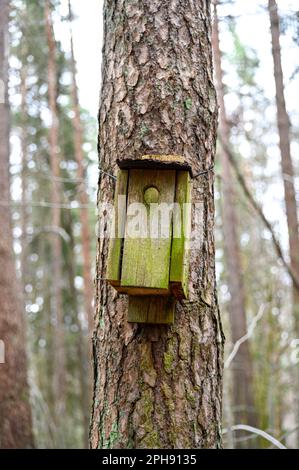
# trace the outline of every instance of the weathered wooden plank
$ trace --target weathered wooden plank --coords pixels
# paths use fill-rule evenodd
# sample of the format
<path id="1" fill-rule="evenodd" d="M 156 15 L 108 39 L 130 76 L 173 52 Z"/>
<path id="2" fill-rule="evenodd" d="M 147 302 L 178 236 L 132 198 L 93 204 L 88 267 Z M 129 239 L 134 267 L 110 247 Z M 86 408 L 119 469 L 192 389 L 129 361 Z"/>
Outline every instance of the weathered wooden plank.
<path id="1" fill-rule="evenodd" d="M 169 278 L 171 243 L 172 225 L 172 213 L 175 191 L 175 170 L 129 170 L 128 205 L 126 221 L 126 232 L 124 244 L 121 280 L 121 287 L 138 287 L 148 289 L 158 289 L 165 294 L 169 289 Z M 145 204 L 144 193 L 149 188 L 156 188 L 159 194 L 157 204 Z M 134 233 L 135 221 L 139 229 Z M 139 209 L 139 216 L 136 220 L 136 209 Z M 161 210 L 164 211 L 162 217 L 158 217 Z M 131 205 L 135 203 L 140 205 Z M 151 194 L 155 194 L 154 190 Z"/>
<path id="2" fill-rule="evenodd" d="M 170 289 L 152 288 L 139 287 L 131 286 L 121 286 L 119 281 L 118 284 L 115 284 L 111 283 L 117 290 L 119 293 L 124 294 L 135 296 L 155 296 L 153 295 L 161 296 L 165 296 L 169 295 L 170 291 Z"/>
<path id="3" fill-rule="evenodd" d="M 175 299 L 170 297 L 156 296 L 154 297 L 150 296 L 146 297 L 134 296 L 129 296 L 128 318 L 128 322 L 137 323 L 167 324 L 172 324 L 174 321 L 175 303 Z"/>
<path id="4" fill-rule="evenodd" d="M 183 170 L 187 170 L 191 173 L 192 177 L 202 170 L 201 169 L 202 161 L 199 159 L 190 158 L 190 155 L 168 154 L 145 154 L 137 158 L 134 156 L 134 152 L 130 153 L 124 153 L 118 156 L 117 163 L 120 168 L 127 169 L 138 168 L 151 169 Z"/>
<path id="5" fill-rule="evenodd" d="M 185 171 L 178 171 L 177 174 L 176 187 L 175 202 L 179 204 L 180 210 L 174 212 L 173 231 L 173 236 L 171 254 L 170 281 L 172 293 L 178 298 L 187 298 L 188 294 L 189 260 L 189 240 L 191 229 L 191 181 L 189 173 Z"/>
<path id="6" fill-rule="evenodd" d="M 111 228 L 111 235 L 109 245 L 109 250 L 107 264 L 107 269 L 106 278 L 115 288 L 120 284 L 121 270 L 121 259 L 125 225 L 126 209 L 128 174 L 128 170 L 118 170 L 114 201 L 114 215 Z"/>

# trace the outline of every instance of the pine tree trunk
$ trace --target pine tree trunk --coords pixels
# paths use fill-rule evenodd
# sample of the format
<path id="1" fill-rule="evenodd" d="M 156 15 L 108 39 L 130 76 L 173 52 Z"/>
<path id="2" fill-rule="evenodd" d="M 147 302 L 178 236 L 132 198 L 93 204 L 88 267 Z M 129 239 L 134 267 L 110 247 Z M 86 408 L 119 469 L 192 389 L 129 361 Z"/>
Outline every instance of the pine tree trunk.
<path id="1" fill-rule="evenodd" d="M 71 62 L 72 84 L 72 93 L 74 116 L 73 120 L 74 136 L 75 156 L 78 166 L 78 171 L 77 171 L 79 183 L 78 188 L 78 197 L 81 205 L 80 212 L 81 235 L 82 245 L 83 268 L 84 290 L 84 296 L 85 310 L 89 328 L 90 335 L 92 335 L 94 326 L 93 315 L 93 310 L 94 286 L 91 271 L 91 248 L 88 209 L 89 198 L 88 195 L 85 182 L 83 144 L 83 132 L 81 123 L 80 110 L 76 77 L 76 65 L 73 42 L 72 29 L 71 31 Z M 68 4 L 70 21 L 71 21 L 72 17 L 71 1 L 69 0 Z"/>
<path id="2" fill-rule="evenodd" d="M 78 295 L 75 284 L 76 260 L 73 255 L 75 252 L 75 243 L 73 229 L 74 221 L 71 214 L 68 212 L 67 217 L 68 222 L 66 229 L 70 238 L 69 245 L 69 256 L 67 260 L 67 271 L 69 283 L 68 289 L 70 294 L 72 310 L 75 317 L 74 323 L 77 325 L 78 329 L 76 342 L 77 366 L 76 371 L 78 375 L 80 408 L 82 412 L 82 418 L 83 438 L 82 442 L 83 446 L 86 450 L 89 446 L 89 429 L 91 400 L 91 389 L 90 338 L 85 333 L 82 327 L 82 323 L 78 314 L 80 310 L 78 302 Z"/>
<path id="3" fill-rule="evenodd" d="M 94 314 L 93 310 L 94 288 L 94 283 L 92 277 L 91 248 L 91 241 L 88 210 L 89 199 L 86 186 L 85 180 L 83 144 L 83 132 L 81 120 L 77 81 L 76 78 L 77 70 L 74 49 L 72 29 L 70 25 L 71 53 L 72 95 L 74 116 L 73 123 L 75 157 L 78 167 L 77 173 L 78 179 L 78 198 L 81 206 L 79 214 L 80 218 L 83 268 L 84 291 L 83 291 L 86 320 L 88 324 L 89 340 L 90 345 L 94 327 Z M 85 351 L 85 340 L 81 325 L 80 326 L 80 342 L 78 346 L 78 357 L 80 365 L 80 370 L 82 389 L 82 406 L 84 418 L 84 445 L 88 448 L 89 440 L 89 425 L 90 411 L 92 392 L 92 366 L 91 361 L 92 347 Z M 71 4 L 70 0 L 68 1 L 69 17 L 70 23 L 73 17 Z"/>
<path id="4" fill-rule="evenodd" d="M 290 263 L 292 270 L 298 280 L 299 278 L 299 231 L 297 206 L 294 179 L 294 171 L 290 148 L 290 137 L 289 133 L 290 127 L 290 123 L 286 108 L 284 93 L 283 73 L 281 59 L 280 35 L 279 18 L 276 0 L 269 0 L 268 5 L 272 43 L 272 52 L 274 68 L 274 75 L 276 91 L 277 121 L 281 159 L 281 165 L 284 188 L 284 193 L 288 231 Z M 293 313 L 296 337 L 299 338 L 299 291 L 293 282 Z M 298 395 L 295 390 L 296 398 L 296 415 L 299 416 L 299 404 Z M 299 378 L 297 370 L 297 387 L 294 388 L 298 390 Z M 297 441 L 299 441 L 299 434 L 297 431 Z"/>
<path id="5" fill-rule="evenodd" d="M 286 212 L 289 238 L 289 250 L 291 267 L 298 280 L 299 278 L 299 242 L 298 219 L 296 196 L 294 184 L 294 172 L 290 149 L 290 137 L 289 133 L 290 123 L 286 108 L 284 93 L 283 73 L 282 70 L 280 40 L 279 19 L 276 0 L 269 0 L 268 5 L 270 20 L 272 43 L 272 51 L 274 67 L 274 75 L 276 90 L 277 120 L 281 158 L 281 164 L 284 187 Z M 299 334 L 299 292 L 294 284 L 293 291 L 293 307 L 297 338 Z"/>
<path id="6" fill-rule="evenodd" d="M 9 170 L 9 115 L 8 92 L 8 56 L 7 52 L 8 40 L 8 26 L 9 4 L 8 0 L 0 0 L 0 79 L 4 92 L 4 100 L 0 99 L 0 173 L 1 177 L 0 186 L 0 218 L 1 222 L 0 241 L 0 256 L 1 260 L 0 279 L 0 335 L 1 345 L 5 347 L 5 363 L 0 363 L 0 448 L 29 448 L 33 446 L 32 424 L 28 393 L 24 319 L 22 313 L 22 306 L 21 289 L 17 280 L 14 261 L 10 205 Z"/>
<path id="7" fill-rule="evenodd" d="M 244 283 L 243 282 L 240 251 L 237 229 L 238 225 L 235 203 L 235 198 L 232 174 L 228 155 L 225 149 L 229 147 L 229 136 L 230 132 L 227 119 L 224 99 L 223 76 L 221 65 L 221 55 L 219 37 L 219 31 L 216 2 L 214 5 L 213 46 L 217 95 L 220 107 L 219 122 L 219 132 L 221 140 L 224 144 L 220 149 L 222 186 L 223 192 L 222 219 L 225 255 L 228 277 L 228 285 L 231 298 L 229 308 L 229 312 L 231 332 L 231 340 L 235 344 L 237 340 L 246 334 L 247 330 Z M 233 392 L 234 424 L 247 424 L 257 426 L 254 403 L 253 369 L 248 340 L 241 345 L 232 364 L 233 371 Z"/>
<path id="8" fill-rule="evenodd" d="M 221 446 L 222 359 L 223 339 L 216 294 L 213 227 L 214 223 L 213 173 L 209 171 L 193 181 L 192 202 L 202 204 L 202 226 L 203 240 L 200 250 L 190 250 L 190 299 L 176 304 L 175 322 L 173 326 L 127 324 L 128 298 L 117 294 L 105 281 L 108 239 L 99 239 L 97 262 L 97 297 L 96 330 L 94 337 L 94 361 L 95 375 L 91 438 L 91 448 L 215 448 Z M 100 128 L 99 143 L 101 168 L 107 173 L 116 173 L 116 159 L 125 153 L 133 159 L 145 154 L 179 154 L 197 163 L 202 170 L 210 168 L 214 161 L 217 106 L 212 74 L 210 2 L 206 0 L 191 2 L 183 0 L 122 1 L 106 0 L 104 6 L 104 45 L 102 94 L 99 118 Z M 99 196 L 103 202 L 113 202 L 114 181 L 102 172 L 99 183 Z"/>
<path id="9" fill-rule="evenodd" d="M 62 286 L 63 285 L 62 268 L 61 264 L 62 260 L 62 252 L 61 239 L 59 233 L 53 233 L 51 237 L 52 254 L 51 252 L 53 273 L 52 280 L 52 298 L 51 302 L 53 307 L 55 327 L 54 336 L 54 370 L 53 385 L 54 407 L 55 420 L 57 428 L 57 444 L 60 448 L 64 446 L 64 434 L 62 425 L 65 413 L 66 401 L 66 364 L 65 341 L 63 311 Z M 58 131 L 57 88 L 56 53 L 56 47 L 53 29 L 50 2 L 46 0 L 45 5 L 45 20 L 48 48 L 48 91 L 49 107 L 51 114 L 51 126 L 49 132 L 49 144 L 52 184 L 51 202 L 52 204 L 52 224 L 54 228 L 60 227 L 61 223 L 61 199 L 60 166 L 59 152 Z"/>
<path id="10" fill-rule="evenodd" d="M 27 276 L 27 242 L 28 244 L 27 235 L 28 218 L 27 195 L 27 161 L 28 157 L 27 152 L 27 130 L 26 126 L 27 108 L 26 98 L 27 92 L 26 84 L 27 72 L 26 65 L 23 64 L 21 71 L 21 86 L 20 84 L 21 92 L 21 144 L 22 163 L 21 176 L 22 197 L 21 220 L 21 228 L 22 232 L 21 239 L 21 265 L 22 283 L 23 293 L 25 293 L 26 280 Z"/>

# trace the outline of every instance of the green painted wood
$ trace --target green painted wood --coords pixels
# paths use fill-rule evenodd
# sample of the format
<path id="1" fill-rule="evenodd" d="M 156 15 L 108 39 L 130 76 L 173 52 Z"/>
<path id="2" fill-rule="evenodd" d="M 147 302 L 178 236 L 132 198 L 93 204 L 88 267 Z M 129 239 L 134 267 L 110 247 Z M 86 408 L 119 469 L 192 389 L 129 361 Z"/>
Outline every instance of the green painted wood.
<path id="1" fill-rule="evenodd" d="M 176 187 L 175 202 L 179 204 L 180 210 L 175 212 L 173 226 L 173 236 L 171 254 L 170 281 L 172 294 L 179 298 L 187 298 L 188 294 L 189 260 L 189 240 L 191 229 L 191 185 L 192 185 L 189 172 L 185 171 L 178 171 L 177 174 Z"/>
<path id="2" fill-rule="evenodd" d="M 128 170 L 118 170 L 114 200 L 114 217 L 112 223 L 111 231 L 112 237 L 110 237 L 106 279 L 115 287 L 120 284 L 121 268 L 121 258 L 124 234 L 126 211 L 127 190 L 128 178 Z"/>
<path id="3" fill-rule="evenodd" d="M 167 217 L 161 218 L 155 238 L 152 237 L 153 233 L 151 230 L 155 225 L 155 221 L 157 221 L 157 205 L 161 208 L 160 204 L 169 205 L 173 204 L 175 192 L 175 170 L 129 170 L 128 197 L 128 205 L 122 267 L 121 282 L 121 287 L 127 287 L 127 293 L 130 293 L 130 287 L 135 287 L 134 292 L 136 295 L 136 287 L 140 288 L 140 292 L 144 288 L 146 293 L 148 293 L 147 289 L 157 289 L 162 294 L 169 292 L 169 278 L 172 229 L 172 208 L 170 205 L 170 220 L 166 232 L 164 227 L 163 236 L 161 236 L 162 222 L 167 226 Z M 142 203 L 142 207 L 140 206 L 143 216 L 142 220 L 139 216 L 140 227 L 144 230 L 136 237 L 136 233 L 132 234 L 132 219 L 136 220 L 136 214 L 132 203 Z M 145 203 L 144 198 L 144 194 L 147 189 L 153 187 L 159 191 L 159 197 L 158 204 L 151 205 Z"/>
<path id="4" fill-rule="evenodd" d="M 128 318 L 128 322 L 135 323 L 167 324 L 172 324 L 174 321 L 175 303 L 175 299 L 170 297 L 156 296 L 157 297 L 151 296 L 146 297 L 134 296 L 129 296 Z"/>

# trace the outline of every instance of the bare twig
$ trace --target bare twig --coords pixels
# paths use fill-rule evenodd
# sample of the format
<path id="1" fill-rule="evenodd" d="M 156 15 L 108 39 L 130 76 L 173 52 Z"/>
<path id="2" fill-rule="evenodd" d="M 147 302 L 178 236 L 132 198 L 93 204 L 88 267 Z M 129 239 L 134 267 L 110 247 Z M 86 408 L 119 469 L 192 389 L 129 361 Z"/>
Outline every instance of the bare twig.
<path id="1" fill-rule="evenodd" d="M 236 355 L 237 354 L 240 347 L 243 343 L 251 337 L 258 322 L 262 317 L 264 313 L 265 309 L 265 304 L 262 304 L 259 309 L 259 310 L 257 314 L 253 319 L 248 328 L 248 330 L 246 334 L 237 340 L 231 352 L 225 362 L 224 367 L 224 368 L 228 368 L 231 364 Z"/>
<path id="2" fill-rule="evenodd" d="M 235 431 L 240 430 L 247 431 L 258 435 L 262 437 L 273 444 L 276 447 L 280 449 L 288 449 L 284 445 L 275 438 L 264 431 L 254 427 L 248 425 L 244 425 L 240 424 L 242 425 L 235 425 L 230 428 L 231 431 Z M 222 432 L 222 435 L 230 431 L 226 429 L 225 428 Z"/>
<path id="3" fill-rule="evenodd" d="M 34 231 L 32 235 L 31 242 L 32 242 L 34 238 L 38 236 L 42 233 L 54 233 L 58 235 L 67 243 L 70 241 L 70 237 L 68 233 L 61 227 L 57 226 L 45 226 L 34 230 Z"/>

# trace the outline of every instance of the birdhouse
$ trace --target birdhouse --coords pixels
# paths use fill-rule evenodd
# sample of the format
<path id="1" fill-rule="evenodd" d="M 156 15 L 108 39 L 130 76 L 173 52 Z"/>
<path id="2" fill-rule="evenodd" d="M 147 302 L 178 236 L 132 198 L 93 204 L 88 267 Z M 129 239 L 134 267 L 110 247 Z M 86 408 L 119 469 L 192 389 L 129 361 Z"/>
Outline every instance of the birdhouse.
<path id="1" fill-rule="evenodd" d="M 114 214 L 110 237 L 107 271 L 107 281 L 120 293 L 129 295 L 129 308 L 128 321 L 147 323 L 173 323 L 175 299 L 186 299 L 188 295 L 189 251 L 189 238 L 191 227 L 191 180 L 189 170 L 175 163 L 178 157 L 166 156 L 163 165 L 163 156 L 145 156 L 141 160 L 131 162 L 130 166 L 118 170 L 114 202 Z"/>

